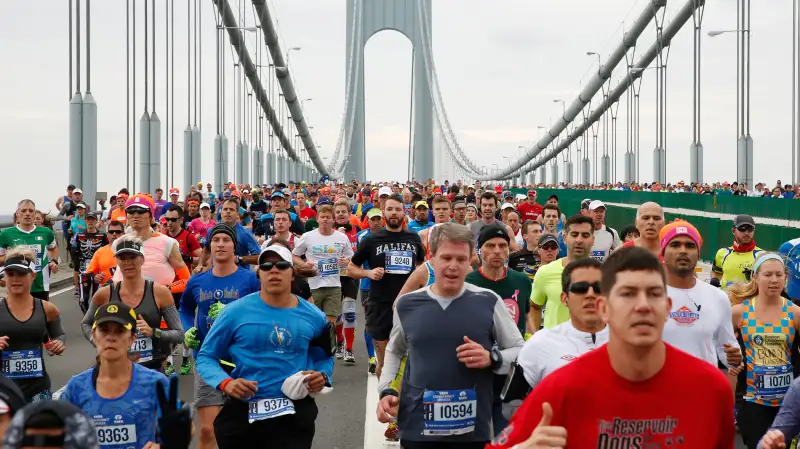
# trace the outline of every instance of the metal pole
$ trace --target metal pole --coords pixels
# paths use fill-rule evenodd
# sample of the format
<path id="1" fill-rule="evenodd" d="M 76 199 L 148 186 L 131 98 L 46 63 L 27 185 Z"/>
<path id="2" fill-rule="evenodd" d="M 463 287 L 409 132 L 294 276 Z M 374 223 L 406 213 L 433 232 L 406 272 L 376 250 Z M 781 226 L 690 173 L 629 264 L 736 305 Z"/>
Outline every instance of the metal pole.
<path id="1" fill-rule="evenodd" d="M 175 104 L 174 97 L 175 93 L 174 80 L 174 51 L 175 47 L 174 42 L 174 32 L 175 28 L 174 23 L 174 4 L 175 0 L 170 0 L 170 39 L 171 43 L 170 54 L 170 111 L 170 121 L 169 126 L 171 139 L 170 146 L 172 150 L 170 156 L 170 175 L 167 183 L 167 187 L 174 185 L 174 173 L 175 169 L 174 165 L 175 145 L 175 138 L 174 123 L 175 117 L 174 108 Z"/>
<path id="2" fill-rule="evenodd" d="M 131 110 L 136 111 L 136 0 L 132 0 L 132 5 L 132 59 L 132 64 L 133 68 L 131 72 L 132 82 Z M 136 192 L 136 122 L 135 117 L 132 120 L 132 159 L 132 175 L 130 184 L 131 192 L 132 193 Z"/>
<path id="3" fill-rule="evenodd" d="M 165 59 L 165 100 L 166 106 L 165 110 L 166 115 L 165 120 L 165 148 L 166 152 L 165 157 L 165 180 L 167 187 L 169 184 L 169 173 L 170 135 L 170 130 L 169 126 L 170 114 L 170 87 L 168 82 L 169 78 L 169 35 L 170 31 L 169 16 L 169 2 L 165 0 L 165 32 L 164 36 L 165 42 L 165 49 L 164 53 Z"/>
<path id="4" fill-rule="evenodd" d="M 126 185 L 125 183 L 126 188 L 130 188 L 130 159 L 131 155 L 130 136 L 130 0 L 126 0 Z M 70 48 L 70 66 L 71 64 L 71 46 Z M 70 78 L 71 76 L 71 69 L 70 71 Z"/>
<path id="5" fill-rule="evenodd" d="M 75 4 L 76 24 L 76 86 L 76 92 L 81 92 L 80 83 L 80 69 L 81 65 L 80 58 L 81 49 L 80 44 L 80 0 L 76 0 Z"/>
<path id="6" fill-rule="evenodd" d="M 69 39 L 69 80 L 69 98 L 71 101 L 73 94 L 73 86 L 72 82 L 73 74 L 73 29 L 72 24 L 73 20 L 72 11 L 72 1 L 74 0 L 69 0 L 68 11 L 68 19 L 69 23 L 68 27 Z M 127 14 L 126 17 L 127 20 Z"/>
<path id="7" fill-rule="evenodd" d="M 411 98 L 411 104 L 409 112 L 409 134 L 408 157 L 408 162 L 407 179 L 412 180 L 412 170 L 414 163 L 415 156 L 412 152 L 414 138 L 411 137 L 413 126 L 413 119 L 414 97 L 414 65 L 416 59 L 413 53 L 417 50 L 412 50 L 411 84 L 410 96 Z"/>
<path id="8" fill-rule="evenodd" d="M 91 92 L 91 84 L 90 71 L 91 67 L 90 58 L 91 53 L 90 24 L 90 4 L 91 0 L 86 0 L 86 92 L 89 93 Z"/>

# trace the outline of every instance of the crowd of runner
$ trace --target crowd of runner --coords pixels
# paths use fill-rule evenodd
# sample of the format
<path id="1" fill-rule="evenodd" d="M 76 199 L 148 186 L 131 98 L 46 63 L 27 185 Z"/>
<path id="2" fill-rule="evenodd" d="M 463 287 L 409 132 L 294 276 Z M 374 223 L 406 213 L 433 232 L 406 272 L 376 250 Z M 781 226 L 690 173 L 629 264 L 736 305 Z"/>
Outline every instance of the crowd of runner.
<path id="1" fill-rule="evenodd" d="M 363 310 L 369 375 L 377 375 L 379 394 L 375 418 L 386 424 L 385 437 L 407 449 L 446 448 L 634 448 L 655 447 L 732 448 L 739 432 L 747 449 L 786 448 L 800 432 L 799 327 L 800 239 L 791 240 L 772 253 L 755 245 L 756 219 L 745 214 L 734 217 L 730 245 L 717 250 L 708 283 L 697 276 L 704 236 L 687 220 L 666 221 L 660 204 L 642 203 L 630 228 L 617 230 L 606 225 L 606 204 L 586 198 L 568 219 L 554 194 L 541 203 L 534 188 L 517 195 L 500 186 L 423 183 L 284 184 L 260 186 L 226 184 L 219 193 L 209 184 L 136 195 L 123 188 L 106 203 L 89 204 L 74 185 L 56 202 L 67 247 L 59 249 L 49 218 L 28 198 L 18 203 L 13 227 L 0 231 L 0 258 L 7 295 L 0 300 L 0 433 L 5 432 L 5 447 L 186 448 L 195 437 L 199 448 L 310 448 L 315 437 L 316 397 L 334 393 L 336 363 L 354 364 L 358 308 Z M 50 279 L 67 261 L 68 252 L 82 334 L 98 350 L 95 364 L 72 378 L 54 402 L 45 358 L 69 353 L 59 309 L 49 302 Z M 192 407 L 177 400 L 177 378 L 195 372 Z"/>

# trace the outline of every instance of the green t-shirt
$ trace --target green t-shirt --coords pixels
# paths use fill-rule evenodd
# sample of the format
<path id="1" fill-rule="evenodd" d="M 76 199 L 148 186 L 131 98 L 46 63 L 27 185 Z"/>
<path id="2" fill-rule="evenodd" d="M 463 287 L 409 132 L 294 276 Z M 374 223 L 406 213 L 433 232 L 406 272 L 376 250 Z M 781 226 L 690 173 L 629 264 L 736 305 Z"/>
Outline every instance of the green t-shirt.
<path id="1" fill-rule="evenodd" d="M 516 323 L 522 335 L 526 334 L 526 318 L 531 308 L 530 300 L 532 287 L 531 282 L 527 275 L 508 268 L 506 276 L 498 281 L 489 280 L 481 274 L 479 270 L 474 271 L 468 274 L 466 278 L 466 282 L 482 288 L 490 290 L 496 293 L 502 298 L 504 303 L 512 318 Z"/>
<path id="2" fill-rule="evenodd" d="M 56 243 L 53 231 L 51 229 L 37 226 L 29 232 L 24 231 L 17 226 L 16 227 L 5 229 L 0 235 L 0 255 L 5 255 L 9 249 L 22 246 L 27 247 L 34 252 L 35 258 L 35 269 L 37 274 L 31 288 L 31 292 L 49 291 L 50 277 L 49 269 L 45 268 L 50 261 L 46 250 L 56 248 Z"/>
<path id="3" fill-rule="evenodd" d="M 535 276 L 533 288 L 532 301 L 535 305 L 544 306 L 544 328 L 552 328 L 570 319 L 569 308 L 563 305 L 561 301 L 562 285 L 561 279 L 564 268 L 563 259 L 562 258 L 540 267 Z"/>

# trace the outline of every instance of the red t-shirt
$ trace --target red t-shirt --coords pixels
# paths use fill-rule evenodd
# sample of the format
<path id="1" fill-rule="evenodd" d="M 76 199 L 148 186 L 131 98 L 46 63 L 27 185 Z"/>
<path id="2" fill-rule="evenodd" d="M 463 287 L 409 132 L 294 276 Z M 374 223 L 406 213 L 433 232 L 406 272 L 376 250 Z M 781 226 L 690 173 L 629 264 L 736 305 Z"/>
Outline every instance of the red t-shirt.
<path id="1" fill-rule="evenodd" d="M 316 212 L 313 208 L 309 207 L 305 207 L 303 210 L 298 212 L 301 218 L 307 220 L 311 218 L 316 218 Z"/>
<path id="2" fill-rule="evenodd" d="M 542 404 L 547 401 L 554 411 L 551 425 L 564 427 L 567 431 L 567 448 L 581 449 L 596 448 L 615 448 L 678 447 L 686 449 L 734 449 L 735 431 L 733 413 L 733 397 L 727 379 L 715 366 L 666 344 L 666 358 L 664 367 L 651 379 L 641 382 L 630 382 L 617 375 L 610 364 L 607 345 L 591 351 L 546 377 L 532 391 L 514 415 L 508 425 L 486 449 L 510 448 L 527 440 L 542 418 Z"/>
<path id="3" fill-rule="evenodd" d="M 633 240 L 631 240 L 626 242 L 621 246 L 624 247 L 635 247 L 635 241 Z M 661 255 L 660 253 L 658 256 L 661 261 L 661 262 L 665 264 L 662 253 Z"/>
<path id="4" fill-rule="evenodd" d="M 520 213 L 522 222 L 526 220 L 532 220 L 534 221 L 538 219 L 539 215 L 541 215 L 543 211 L 543 206 L 537 203 L 531 204 L 526 201 L 517 206 L 517 211 Z"/>
<path id="5" fill-rule="evenodd" d="M 198 249 L 202 249 L 195 235 L 191 233 L 184 229 L 182 229 L 180 233 L 176 236 L 172 237 L 178 242 L 180 252 L 182 256 L 188 256 Z"/>

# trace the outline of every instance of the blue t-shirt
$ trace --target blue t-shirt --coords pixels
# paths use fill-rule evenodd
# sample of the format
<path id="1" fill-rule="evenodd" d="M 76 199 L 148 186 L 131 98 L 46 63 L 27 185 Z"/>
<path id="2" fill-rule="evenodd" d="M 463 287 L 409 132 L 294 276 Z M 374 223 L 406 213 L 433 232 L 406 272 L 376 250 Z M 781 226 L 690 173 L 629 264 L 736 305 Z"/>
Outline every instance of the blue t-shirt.
<path id="1" fill-rule="evenodd" d="M 221 277 L 215 276 L 211 270 L 192 276 L 187 283 L 180 305 L 180 313 L 182 324 L 185 330 L 195 326 L 198 331 L 198 340 L 202 343 L 213 323 L 208 318 L 209 309 L 216 301 L 226 305 L 233 301 L 253 293 L 260 291 L 260 283 L 255 272 L 240 266 L 237 271 L 227 276 Z"/>
<path id="2" fill-rule="evenodd" d="M 371 229 L 367 228 L 367 229 L 360 231 L 357 235 L 357 246 L 361 244 L 362 240 L 371 234 Z M 367 277 L 365 277 L 360 280 L 360 290 L 369 290 L 371 287 L 371 280 Z M 364 264 L 362 266 L 363 269 L 370 269 L 368 261 L 365 260 Z"/>
<path id="3" fill-rule="evenodd" d="M 412 231 L 418 233 L 423 230 L 426 229 L 433 227 L 435 223 L 432 221 L 428 221 L 425 225 L 421 224 L 416 220 L 411 220 L 408 224 L 408 228 Z"/>
<path id="4" fill-rule="evenodd" d="M 260 247 L 249 229 L 243 227 L 241 223 L 237 223 L 234 228 L 236 232 L 237 242 L 236 255 L 241 257 L 260 254 Z M 211 234 L 213 228 L 210 228 L 207 233 L 206 238 L 206 245 L 210 250 Z M 249 264 L 243 263 L 239 265 L 245 268 L 249 268 Z"/>
<path id="5" fill-rule="evenodd" d="M 250 223 L 251 219 L 246 208 L 239 206 L 239 214 L 241 221 L 241 223 L 245 225 Z M 221 211 L 224 203 L 220 203 L 217 207 L 216 212 L 216 221 L 221 222 Z"/>
<path id="6" fill-rule="evenodd" d="M 778 255 L 784 258 L 788 273 L 786 287 L 787 292 L 791 300 L 795 302 L 800 301 L 800 238 L 796 238 L 783 243 L 778 250 Z"/>
<path id="7" fill-rule="evenodd" d="M 127 449 L 132 448 L 141 449 L 149 442 L 156 442 L 156 426 L 159 407 L 156 390 L 156 382 L 162 382 L 165 392 L 169 391 L 168 379 L 157 371 L 146 368 L 136 363 L 132 363 L 132 377 L 127 391 L 117 399 L 106 399 L 99 396 L 94 385 L 93 376 L 94 367 L 72 377 L 66 386 L 60 398 L 80 408 L 87 417 L 92 420 L 97 430 L 98 441 L 102 449 Z"/>
<path id="8" fill-rule="evenodd" d="M 209 386 L 218 387 L 227 377 L 247 379 L 258 382 L 258 390 L 252 399 L 269 399 L 284 398 L 281 388 L 284 381 L 299 371 L 312 370 L 324 373 L 331 379 L 334 359 L 323 352 L 310 347 L 310 342 L 321 335 L 327 324 L 327 320 L 323 312 L 313 304 L 300 298 L 295 308 L 275 308 L 265 303 L 257 292 L 246 296 L 226 306 L 208 333 L 198 355 L 196 363 L 197 371 Z M 230 377 L 219 365 L 220 360 L 229 361 L 236 365 Z"/>

